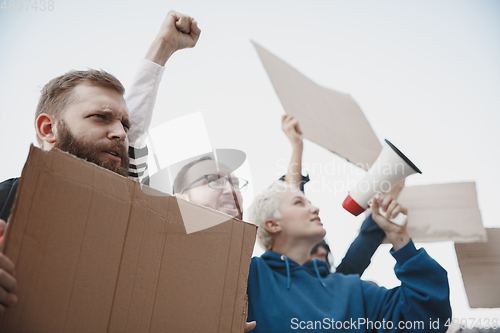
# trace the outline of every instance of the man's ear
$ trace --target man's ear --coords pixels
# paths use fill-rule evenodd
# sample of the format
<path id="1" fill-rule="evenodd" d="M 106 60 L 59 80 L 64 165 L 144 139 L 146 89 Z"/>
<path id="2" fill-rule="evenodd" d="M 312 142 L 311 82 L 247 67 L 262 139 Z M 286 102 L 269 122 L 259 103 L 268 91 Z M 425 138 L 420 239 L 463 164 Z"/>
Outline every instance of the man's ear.
<path id="1" fill-rule="evenodd" d="M 280 232 L 281 230 L 281 224 L 280 226 L 279 220 L 266 220 L 264 224 L 265 229 L 271 234 L 276 234 Z"/>
<path id="2" fill-rule="evenodd" d="M 46 113 L 42 113 L 37 117 L 36 122 L 36 129 L 37 133 L 41 140 L 50 144 L 54 144 L 56 141 L 55 121 L 55 117 Z"/>
<path id="3" fill-rule="evenodd" d="M 190 201 L 189 195 L 185 193 L 177 193 L 173 194 L 174 197 L 183 199 L 187 201 Z"/>

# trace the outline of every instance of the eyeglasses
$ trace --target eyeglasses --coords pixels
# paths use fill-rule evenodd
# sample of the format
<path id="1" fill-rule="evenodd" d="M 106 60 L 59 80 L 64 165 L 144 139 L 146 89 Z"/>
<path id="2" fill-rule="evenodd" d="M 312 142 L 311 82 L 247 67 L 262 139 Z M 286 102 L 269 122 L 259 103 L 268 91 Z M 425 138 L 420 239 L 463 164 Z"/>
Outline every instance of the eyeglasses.
<path id="1" fill-rule="evenodd" d="M 195 180 L 183 188 L 179 193 L 182 193 L 194 184 L 201 180 L 205 179 L 206 183 L 211 189 L 222 190 L 225 186 L 228 180 L 235 192 L 243 192 L 247 189 L 248 181 L 242 178 L 233 177 L 227 176 L 223 176 L 216 174 L 209 174 L 201 177 Z"/>

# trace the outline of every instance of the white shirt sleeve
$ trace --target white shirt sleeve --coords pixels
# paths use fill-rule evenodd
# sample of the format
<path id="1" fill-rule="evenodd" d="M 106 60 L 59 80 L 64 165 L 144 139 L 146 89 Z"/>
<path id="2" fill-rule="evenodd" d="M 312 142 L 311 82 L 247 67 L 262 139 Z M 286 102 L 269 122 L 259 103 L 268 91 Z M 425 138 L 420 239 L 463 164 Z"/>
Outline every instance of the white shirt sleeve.
<path id="1" fill-rule="evenodd" d="M 125 98 L 129 111 L 130 120 L 132 125 L 128 132 L 130 161 L 129 178 L 145 184 L 149 184 L 149 179 L 147 163 L 148 150 L 146 144 L 146 135 L 150 126 L 159 85 L 161 81 L 165 68 L 149 60 L 143 59 L 133 80 L 125 95 Z"/>

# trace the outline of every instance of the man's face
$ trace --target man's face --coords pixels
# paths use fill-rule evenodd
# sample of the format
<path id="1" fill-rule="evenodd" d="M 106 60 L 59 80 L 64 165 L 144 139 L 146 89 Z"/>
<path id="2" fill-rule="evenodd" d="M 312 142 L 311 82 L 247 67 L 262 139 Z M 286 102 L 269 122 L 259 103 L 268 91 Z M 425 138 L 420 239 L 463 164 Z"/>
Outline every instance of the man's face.
<path id="1" fill-rule="evenodd" d="M 209 207 L 225 213 L 234 217 L 238 216 L 238 211 L 231 186 L 228 180 L 222 189 L 216 189 L 209 187 L 205 179 L 203 179 L 191 185 L 182 195 L 187 196 L 186 199 L 194 203 Z M 194 165 L 186 172 L 184 184 L 188 184 L 205 175 L 215 174 L 216 175 L 226 176 L 230 175 L 231 179 L 235 179 L 234 174 L 230 173 L 228 168 L 223 165 L 219 165 L 219 169 L 217 169 L 216 162 L 212 160 L 204 160 Z M 241 211 L 243 206 L 243 199 L 241 194 L 239 191 L 235 191 L 236 197 Z"/>
<path id="2" fill-rule="evenodd" d="M 65 111 L 61 119 L 56 123 L 56 142 L 54 146 L 62 150 L 118 173 L 124 176 L 128 176 L 128 167 L 129 163 L 127 131 L 130 126 L 127 107 L 123 96 L 113 89 L 85 84 L 80 84 L 73 89 L 71 97 L 73 101 Z"/>

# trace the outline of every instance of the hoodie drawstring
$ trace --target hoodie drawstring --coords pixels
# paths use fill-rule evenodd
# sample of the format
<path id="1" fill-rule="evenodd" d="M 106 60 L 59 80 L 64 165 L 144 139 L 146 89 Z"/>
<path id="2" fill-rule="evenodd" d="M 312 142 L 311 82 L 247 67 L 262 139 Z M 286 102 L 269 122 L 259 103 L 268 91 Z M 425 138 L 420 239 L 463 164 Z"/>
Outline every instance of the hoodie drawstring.
<path id="1" fill-rule="evenodd" d="M 289 290 L 290 289 L 291 281 L 290 269 L 289 265 L 289 261 L 287 257 L 284 257 L 285 263 L 286 263 L 287 279 L 287 290 Z"/>
<path id="2" fill-rule="evenodd" d="M 281 260 L 285 261 L 287 276 L 287 290 L 289 290 L 291 285 L 291 279 L 290 268 L 289 259 L 283 255 L 281 256 Z M 313 259 L 313 265 L 318 279 L 322 286 L 326 288 L 326 284 L 323 281 L 320 275 L 318 267 L 316 261 L 316 259 Z"/>
<path id="3" fill-rule="evenodd" d="M 326 288 L 326 285 L 322 280 L 317 266 L 316 259 L 313 259 L 313 264 L 316 274 L 318 278 L 318 279 L 324 288 L 325 286 Z"/>

